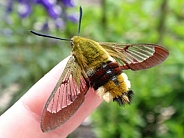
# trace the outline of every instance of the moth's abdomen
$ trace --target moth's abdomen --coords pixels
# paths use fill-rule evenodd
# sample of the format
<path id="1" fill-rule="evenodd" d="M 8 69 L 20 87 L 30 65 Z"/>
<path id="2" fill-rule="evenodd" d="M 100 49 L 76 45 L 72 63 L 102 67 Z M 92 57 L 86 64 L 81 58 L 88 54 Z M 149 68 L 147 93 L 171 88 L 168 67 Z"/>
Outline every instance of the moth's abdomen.
<path id="1" fill-rule="evenodd" d="M 89 77 L 90 81 L 90 85 L 96 90 L 97 90 L 97 94 L 106 101 L 108 102 L 112 101 L 110 100 L 116 101 L 121 105 L 125 103 L 130 103 L 132 93 L 133 92 L 129 90 L 130 86 L 130 83 L 125 73 L 122 73 L 122 72 L 117 62 L 109 61 L 108 62 L 104 64 L 99 68 L 90 76 Z"/>

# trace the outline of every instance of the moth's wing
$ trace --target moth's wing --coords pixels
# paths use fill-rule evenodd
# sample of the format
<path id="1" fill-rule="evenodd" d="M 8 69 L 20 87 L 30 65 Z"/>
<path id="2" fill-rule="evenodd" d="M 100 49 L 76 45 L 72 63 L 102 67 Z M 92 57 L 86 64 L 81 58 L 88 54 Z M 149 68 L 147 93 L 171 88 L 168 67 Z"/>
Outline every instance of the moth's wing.
<path id="1" fill-rule="evenodd" d="M 166 49 L 158 45 L 152 44 L 121 44 L 106 42 L 99 42 L 99 43 L 110 55 L 111 56 L 116 59 L 116 61 L 120 63 L 121 65 L 121 69 L 123 70 L 127 69 L 136 70 L 140 70 L 149 68 L 161 63 L 162 62 L 168 57 L 169 53 Z"/>
<path id="2" fill-rule="evenodd" d="M 78 109 L 83 102 L 85 98 L 85 95 L 89 88 L 88 82 L 87 82 L 82 73 L 82 71 L 79 65 L 75 60 L 76 59 L 72 56 L 71 56 L 67 63 L 65 68 L 61 76 L 50 96 L 47 101 L 43 110 L 42 116 L 41 119 L 41 128 L 43 132 L 52 130 L 58 127 L 67 121 Z"/>

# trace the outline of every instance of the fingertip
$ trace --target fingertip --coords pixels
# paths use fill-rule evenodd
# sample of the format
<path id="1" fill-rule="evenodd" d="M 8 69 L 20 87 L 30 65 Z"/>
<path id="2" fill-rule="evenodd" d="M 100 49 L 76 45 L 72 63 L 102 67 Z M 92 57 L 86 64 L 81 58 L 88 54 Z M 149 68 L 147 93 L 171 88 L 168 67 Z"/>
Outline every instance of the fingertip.
<path id="1" fill-rule="evenodd" d="M 37 136 L 46 138 L 51 136 L 55 138 L 60 137 L 65 137 L 78 127 L 83 121 L 102 101 L 96 94 L 96 92 L 91 88 L 90 88 L 85 97 L 84 103 L 83 103 L 77 111 L 67 122 L 57 129 L 47 133 L 43 133 L 40 128 L 40 120 L 42 112 L 42 110 L 48 98 L 55 86 L 69 58 L 66 58 L 66 59 L 62 61 L 57 65 L 41 79 L 15 104 L 1 117 L 1 121 L 0 128 L 4 128 L 3 132 L 4 136 L 9 136 L 11 135 L 16 138 L 23 135 L 29 138 Z M 7 127 L 3 127 L 4 124 Z"/>

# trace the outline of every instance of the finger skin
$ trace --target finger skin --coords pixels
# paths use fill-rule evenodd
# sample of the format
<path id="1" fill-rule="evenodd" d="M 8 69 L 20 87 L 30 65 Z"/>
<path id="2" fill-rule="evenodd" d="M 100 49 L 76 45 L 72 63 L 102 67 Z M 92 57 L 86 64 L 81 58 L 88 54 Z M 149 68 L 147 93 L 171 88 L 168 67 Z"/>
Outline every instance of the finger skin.
<path id="1" fill-rule="evenodd" d="M 64 124 L 60 127 L 55 130 L 49 132 L 43 133 L 40 128 L 40 120 L 42 112 L 43 107 L 56 84 L 63 70 L 68 59 L 67 57 L 66 59 L 62 61 L 57 65 L 41 79 L 18 101 L 7 111 L 0 117 L 0 136 L 4 138 L 34 138 L 64 138 L 66 137 L 79 126 L 86 117 L 90 115 L 90 114 L 102 101 L 96 94 L 96 92 L 91 89 L 87 92 L 86 97 L 84 102 L 75 114 Z"/>

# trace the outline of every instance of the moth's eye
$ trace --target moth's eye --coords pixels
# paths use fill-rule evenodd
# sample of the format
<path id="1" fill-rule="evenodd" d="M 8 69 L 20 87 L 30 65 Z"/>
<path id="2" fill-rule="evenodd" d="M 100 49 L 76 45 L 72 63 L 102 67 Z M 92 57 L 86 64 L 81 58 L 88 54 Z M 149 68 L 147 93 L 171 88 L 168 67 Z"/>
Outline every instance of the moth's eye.
<path id="1" fill-rule="evenodd" d="M 74 44 L 73 41 L 70 41 L 71 46 L 73 47 Z"/>

